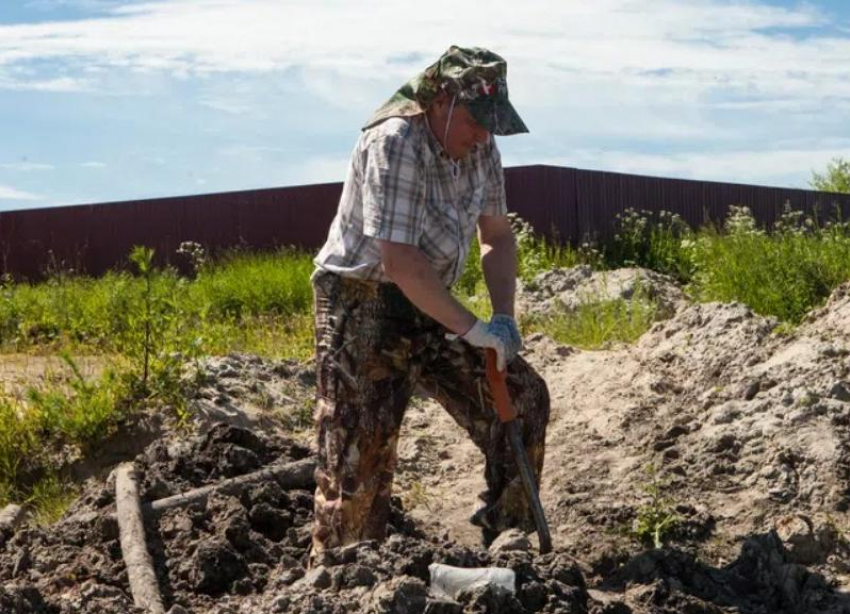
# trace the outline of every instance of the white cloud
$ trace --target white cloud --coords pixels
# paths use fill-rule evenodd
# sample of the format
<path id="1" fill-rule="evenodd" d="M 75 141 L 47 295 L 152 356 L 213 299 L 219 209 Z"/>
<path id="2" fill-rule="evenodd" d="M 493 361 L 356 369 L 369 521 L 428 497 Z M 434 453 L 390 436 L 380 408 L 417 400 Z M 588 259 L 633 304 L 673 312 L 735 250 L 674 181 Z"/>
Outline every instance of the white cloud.
<path id="1" fill-rule="evenodd" d="M 210 121 L 201 130 L 251 141 L 251 145 L 220 148 L 216 153 L 262 164 L 287 184 L 342 180 L 347 160 L 337 155 L 320 158 L 291 154 L 306 142 L 285 138 L 285 149 L 264 145 L 262 134 L 241 135 L 229 132 L 236 120 L 273 121 L 287 111 L 302 134 L 319 133 L 323 120 L 313 108 L 332 106 L 338 118 L 344 112 L 363 119 L 399 85 L 454 43 L 487 45 L 509 58 L 512 99 L 534 133 L 524 143 L 505 147 L 507 163 L 554 162 L 645 173 L 805 186 L 811 168 L 821 168 L 830 157 L 849 154 L 845 144 L 827 144 L 824 137 L 844 133 L 850 104 L 850 30 L 807 2 L 786 9 L 760 0 L 548 0 L 524 3 L 519 11 L 514 0 L 490 0 L 483 19 L 481 5 L 431 0 L 426 12 L 420 3 L 328 0 L 156 0 L 128 3 L 117 0 L 32 0 L 43 8 L 70 6 L 100 12 L 84 19 L 0 26 L 0 89 L 33 89 L 42 91 L 155 96 L 168 76 L 197 81 L 196 104 L 221 112 L 221 122 Z M 804 135 L 812 139 L 782 148 L 775 141 Z"/>
<path id="2" fill-rule="evenodd" d="M 249 115 L 256 111 L 256 105 L 253 101 L 229 99 L 224 97 L 209 97 L 204 98 L 199 101 L 202 105 L 228 114 L 240 116 Z"/>
<path id="3" fill-rule="evenodd" d="M 54 166 L 49 164 L 25 162 L 15 162 L 13 163 L 0 163 L 0 169 L 27 172 L 34 171 L 53 170 Z"/>
<path id="4" fill-rule="evenodd" d="M 421 58 L 433 58 L 452 42 L 470 40 L 468 24 L 475 23 L 474 35 L 480 43 L 491 44 L 512 60 L 520 80 L 535 97 L 555 85 L 593 78 L 606 82 L 614 78 L 640 97 L 641 87 L 663 82 L 687 99 L 708 91 L 735 90 L 765 97 L 794 94 L 811 98 L 813 86 L 828 87 L 833 94 L 850 95 L 850 84 L 846 79 L 850 46 L 848 38 L 811 35 L 802 40 L 766 30 L 824 25 L 828 18 L 807 4 L 791 10 L 753 2 L 705 0 L 658 0 L 638 3 L 633 0 L 598 0 L 592 3 L 555 1 L 526 4 L 520 12 L 512 0 L 492 0 L 488 5 L 488 19 L 482 20 L 480 6 L 437 0 L 429 4 L 428 17 L 410 28 L 411 12 L 421 11 L 420 5 L 408 2 L 387 3 L 374 0 L 317 3 L 304 0 L 174 0 L 130 4 L 110 9 L 106 17 L 0 27 L 0 64 L 13 64 L 32 59 L 59 58 L 81 66 L 126 67 L 142 71 L 165 70 L 179 75 L 223 71 L 269 71 L 309 65 L 304 75 L 308 87 L 334 100 L 353 95 L 339 77 L 349 77 L 352 83 L 397 81 L 410 76 L 412 66 L 421 67 Z"/>
<path id="5" fill-rule="evenodd" d="M 107 166 L 105 163 L 94 161 L 90 161 L 86 162 L 80 163 L 80 166 L 84 168 L 90 168 L 97 169 L 104 168 Z"/>
<path id="6" fill-rule="evenodd" d="M 0 185 L 0 201 L 5 200 L 21 200 L 32 201 L 41 200 L 42 197 L 32 193 L 16 189 L 8 186 Z"/>
<path id="7" fill-rule="evenodd" d="M 13 78 L 0 74 L 0 89 L 19 91 L 67 92 L 85 92 L 93 89 L 89 80 L 66 77 L 60 77 L 48 79 L 32 78 L 27 79 Z"/>

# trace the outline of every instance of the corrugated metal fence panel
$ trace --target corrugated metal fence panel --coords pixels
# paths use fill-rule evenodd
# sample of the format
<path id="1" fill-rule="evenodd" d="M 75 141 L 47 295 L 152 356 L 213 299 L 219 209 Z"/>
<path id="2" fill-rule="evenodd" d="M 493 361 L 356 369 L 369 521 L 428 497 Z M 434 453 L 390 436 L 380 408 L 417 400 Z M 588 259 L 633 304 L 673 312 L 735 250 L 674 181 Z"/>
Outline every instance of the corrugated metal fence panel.
<path id="1" fill-rule="evenodd" d="M 315 250 L 324 242 L 340 196 L 343 184 L 337 183 L 147 200 L 6 212 L 0 214 L 0 271 L 37 280 L 52 262 L 58 266 L 71 267 L 96 275 L 116 266 L 125 266 L 132 245 L 142 244 L 155 248 L 158 262 L 182 263 L 174 254 L 181 241 L 196 241 L 214 253 L 240 245 L 261 250 L 289 245 Z M 811 213 L 819 206 L 821 217 L 832 214 L 836 205 L 843 208 L 845 220 L 850 218 L 850 195 L 827 194 L 801 190 L 652 177 L 540 165 L 505 169 L 505 179 L 508 207 L 529 221 L 537 231 L 575 243 L 590 238 L 605 240 L 613 236 L 615 216 L 627 209 L 677 212 L 693 226 L 724 219 L 730 205 L 747 205 L 761 223 L 773 224 L 788 201 L 793 208 Z"/>
<path id="2" fill-rule="evenodd" d="M 575 187 L 576 169 L 544 166 L 531 166 L 505 169 L 506 196 L 509 210 L 517 213 L 532 225 L 535 230 L 548 236 L 569 239 L 578 235 L 579 231 L 576 210 L 576 191 Z"/>
<path id="3" fill-rule="evenodd" d="M 573 241 L 595 240 L 609 234 L 614 216 L 624 210 L 621 195 L 621 188 L 618 174 L 599 171 L 576 171 L 576 191 L 578 236 L 572 237 Z"/>
<path id="4" fill-rule="evenodd" d="M 38 279 L 53 265 L 98 275 L 115 266 L 126 267 L 128 255 L 133 245 L 145 245 L 156 249 L 158 263 L 182 263 L 175 253 L 182 241 L 196 241 L 214 253 L 239 246 L 262 249 L 290 245 L 313 249 L 324 241 L 341 193 L 342 184 L 318 185 L 112 203 L 5 212 L 0 213 L 0 271 L 31 279 Z"/>
<path id="5" fill-rule="evenodd" d="M 699 227 L 705 223 L 707 214 L 704 205 L 703 191 L 704 187 L 701 182 L 696 182 L 678 179 L 664 180 L 658 180 L 663 187 L 660 204 L 662 210 L 678 213 L 691 227 Z"/>
<path id="6" fill-rule="evenodd" d="M 709 222 L 720 223 L 726 216 L 731 205 L 747 206 L 760 224 L 771 227 L 782 213 L 786 202 L 794 209 L 812 215 L 816 203 L 821 203 L 821 220 L 824 210 L 842 206 L 850 214 L 850 195 L 826 194 L 804 190 L 676 179 L 669 179 L 596 171 L 577 170 L 575 180 L 579 234 L 573 236 L 573 242 L 589 239 L 599 241 L 609 240 L 614 234 L 617 215 L 628 209 L 654 211 L 665 210 L 680 214 L 692 227 L 699 227 Z M 830 202 L 829 207 L 824 207 L 823 202 Z"/>

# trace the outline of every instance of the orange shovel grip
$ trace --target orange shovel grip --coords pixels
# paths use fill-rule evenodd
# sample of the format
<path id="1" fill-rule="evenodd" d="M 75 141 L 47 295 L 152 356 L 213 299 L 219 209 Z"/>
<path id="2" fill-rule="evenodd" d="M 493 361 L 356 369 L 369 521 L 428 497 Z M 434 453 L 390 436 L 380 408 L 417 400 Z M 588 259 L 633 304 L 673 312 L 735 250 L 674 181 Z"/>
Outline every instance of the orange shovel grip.
<path id="1" fill-rule="evenodd" d="M 486 372 L 488 381 L 500 421 L 504 423 L 510 422 L 517 417 L 517 413 L 512 405 L 506 383 L 506 371 L 499 371 L 497 367 L 497 354 L 495 350 L 491 349 L 486 349 Z"/>

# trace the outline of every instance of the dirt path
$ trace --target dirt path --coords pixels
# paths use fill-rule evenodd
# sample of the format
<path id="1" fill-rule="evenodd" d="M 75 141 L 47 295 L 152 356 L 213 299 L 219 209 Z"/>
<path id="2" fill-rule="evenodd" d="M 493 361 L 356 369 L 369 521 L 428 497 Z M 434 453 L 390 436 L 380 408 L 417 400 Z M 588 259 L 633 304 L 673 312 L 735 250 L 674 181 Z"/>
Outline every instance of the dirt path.
<path id="1" fill-rule="evenodd" d="M 0 396 L 21 399 L 25 394 L 27 387 L 53 384 L 63 382 L 73 375 L 67 363 L 60 357 L 55 355 L 48 356 L 19 353 L 0 354 Z M 107 356 L 101 356 L 77 356 L 73 357 L 83 376 L 88 379 L 93 379 L 98 377 L 105 367 L 109 366 L 111 359 Z"/>

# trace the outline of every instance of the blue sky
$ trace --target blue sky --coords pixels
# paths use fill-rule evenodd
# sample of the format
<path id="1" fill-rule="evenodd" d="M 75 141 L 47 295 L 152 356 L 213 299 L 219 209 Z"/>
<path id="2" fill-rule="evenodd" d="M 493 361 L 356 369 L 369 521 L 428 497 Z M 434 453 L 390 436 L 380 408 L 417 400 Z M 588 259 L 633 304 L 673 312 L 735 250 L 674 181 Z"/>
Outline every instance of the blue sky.
<path id="1" fill-rule="evenodd" d="M 511 97 L 532 134 L 498 139 L 506 165 L 552 164 L 656 175 L 801 187 L 832 158 L 850 155 L 850 3 L 711 0 L 491 0 L 487 3 L 282 0 L 0 0 L 0 210 L 261 188 L 341 180 L 360 126 L 398 86 L 437 58 L 451 44 L 487 46 L 508 58 Z"/>

